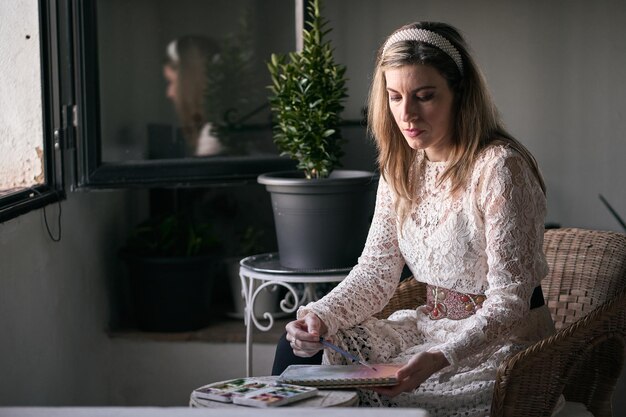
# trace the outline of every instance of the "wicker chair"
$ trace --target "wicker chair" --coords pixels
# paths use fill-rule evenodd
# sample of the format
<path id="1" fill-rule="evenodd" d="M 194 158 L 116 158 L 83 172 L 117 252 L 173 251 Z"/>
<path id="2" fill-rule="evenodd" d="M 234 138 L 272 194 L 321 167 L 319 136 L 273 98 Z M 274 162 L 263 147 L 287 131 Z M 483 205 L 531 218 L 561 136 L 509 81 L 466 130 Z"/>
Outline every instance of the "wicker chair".
<path id="1" fill-rule="evenodd" d="M 508 358 L 498 369 L 490 417 L 515 416 L 550 416 L 561 394 L 570 402 L 583 403 L 594 416 L 612 416 L 611 399 L 624 362 L 626 340 L 626 234 L 569 228 L 545 230 L 544 249 L 550 269 L 548 276 L 542 282 L 543 292 L 558 333 Z M 378 317 L 386 317 L 394 311 L 405 308 L 414 308 L 425 302 L 425 287 L 411 278 L 402 282 L 388 304 Z"/>

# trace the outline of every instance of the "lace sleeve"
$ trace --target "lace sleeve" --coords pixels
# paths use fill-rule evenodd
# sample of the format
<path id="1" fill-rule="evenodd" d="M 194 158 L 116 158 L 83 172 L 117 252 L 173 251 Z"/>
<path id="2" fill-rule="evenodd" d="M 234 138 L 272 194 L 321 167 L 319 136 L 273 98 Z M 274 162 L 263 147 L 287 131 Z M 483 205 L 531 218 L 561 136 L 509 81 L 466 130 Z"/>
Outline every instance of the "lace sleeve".
<path id="1" fill-rule="evenodd" d="M 356 265 L 344 280 L 337 285 L 334 289 L 321 299 L 298 309 L 298 315 L 299 319 L 311 310 L 318 315 L 326 325 L 328 329 L 328 335 L 333 335 L 339 329 L 344 329 L 356 325 L 382 309 L 391 297 L 398 283 L 404 263 L 398 245 L 396 223 L 396 217 L 390 190 L 383 178 L 381 178 L 378 187 L 374 214 L 364 249 Z"/>
<path id="2" fill-rule="evenodd" d="M 545 275 L 547 271 L 542 247 L 546 206 L 545 197 L 537 181 L 525 160 L 515 151 L 505 150 L 504 158 L 498 155 L 486 163 L 477 195 L 477 205 L 483 216 L 488 269 L 487 278 L 486 301 L 476 314 L 464 320 L 463 330 L 445 343 L 430 350 L 441 350 L 453 367 L 459 360 L 479 352 L 492 342 L 508 336 L 513 328 L 523 321 L 529 313 L 529 301 L 533 290 Z"/>

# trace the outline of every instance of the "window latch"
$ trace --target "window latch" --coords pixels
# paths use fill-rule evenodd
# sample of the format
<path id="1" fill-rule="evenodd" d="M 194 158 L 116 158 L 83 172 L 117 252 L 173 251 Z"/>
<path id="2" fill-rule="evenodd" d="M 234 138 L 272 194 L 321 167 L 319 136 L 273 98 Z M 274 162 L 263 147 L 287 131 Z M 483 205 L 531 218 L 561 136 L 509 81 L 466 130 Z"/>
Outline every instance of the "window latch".
<path id="1" fill-rule="evenodd" d="M 77 105 L 63 105 L 61 109 L 61 128 L 54 131 L 54 147 L 57 151 L 62 148 L 67 150 L 75 148 L 75 130 L 78 124 L 77 121 Z"/>

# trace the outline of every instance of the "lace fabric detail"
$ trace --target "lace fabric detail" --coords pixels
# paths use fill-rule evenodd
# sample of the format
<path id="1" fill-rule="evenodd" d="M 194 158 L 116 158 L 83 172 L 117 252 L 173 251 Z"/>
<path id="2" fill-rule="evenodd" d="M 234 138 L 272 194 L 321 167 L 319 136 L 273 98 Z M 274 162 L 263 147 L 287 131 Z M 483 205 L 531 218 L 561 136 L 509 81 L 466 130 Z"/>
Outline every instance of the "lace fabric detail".
<path id="1" fill-rule="evenodd" d="M 433 385 L 422 385 L 438 393 L 437 383 L 453 380 L 456 393 L 492 390 L 498 361 L 517 347 L 528 345 L 553 331 L 549 314 L 540 307 L 541 313 L 529 312 L 529 301 L 533 290 L 548 272 L 542 248 L 546 207 L 545 196 L 527 164 L 517 152 L 505 146 L 495 145 L 484 150 L 477 160 L 465 190 L 451 197 L 448 182 L 439 183 L 439 177 L 445 169 L 445 163 L 434 163 L 419 155 L 416 161 L 414 178 L 417 183 L 417 197 L 403 225 L 398 225 L 394 209 L 394 196 L 384 178 L 379 183 L 375 212 L 366 244 L 357 264 L 346 278 L 324 298 L 299 309 L 299 317 L 312 310 L 327 324 L 329 336 L 339 332 L 337 339 L 345 341 L 345 346 L 359 350 L 351 341 L 367 327 L 366 335 L 358 337 L 360 346 L 367 346 L 368 355 L 378 356 L 384 349 L 394 352 L 387 360 L 408 360 L 411 354 L 423 350 L 440 350 L 452 365 L 433 377 Z M 367 319 L 383 308 L 394 292 L 405 262 L 418 281 L 463 293 L 484 294 L 487 298 L 476 313 L 462 320 L 432 320 L 420 310 L 395 313 L 389 320 Z M 399 320 L 407 334 L 400 348 L 390 349 L 399 340 L 389 336 L 397 331 L 388 329 Z M 479 383 L 474 379 L 479 373 L 482 378 Z"/>

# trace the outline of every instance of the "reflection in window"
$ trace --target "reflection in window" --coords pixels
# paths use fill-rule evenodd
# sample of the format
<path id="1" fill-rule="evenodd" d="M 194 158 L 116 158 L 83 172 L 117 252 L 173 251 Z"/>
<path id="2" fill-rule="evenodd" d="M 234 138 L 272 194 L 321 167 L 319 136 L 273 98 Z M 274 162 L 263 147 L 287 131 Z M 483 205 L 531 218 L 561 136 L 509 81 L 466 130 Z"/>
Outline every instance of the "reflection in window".
<path id="1" fill-rule="evenodd" d="M 102 155 L 103 162 L 205 156 L 277 155 L 272 139 L 266 86 L 271 82 L 265 63 L 272 52 L 284 53 L 293 50 L 294 5 L 292 1 L 278 0 L 185 0 L 176 2 L 151 0 L 134 1 L 113 0 L 97 3 Z M 271 25 L 261 24 L 271 20 Z"/>
<path id="2" fill-rule="evenodd" d="M 43 159 L 43 128 L 42 111 L 38 4 L 36 0 L 23 1 L 0 2 L 0 72 L 2 76 L 2 93 L 0 99 L 0 196 L 4 196 L 45 182 Z"/>
<path id="3" fill-rule="evenodd" d="M 166 61 L 163 68 L 164 76 L 167 82 L 166 95 L 174 105 L 185 141 L 186 154 L 198 156 L 209 156 L 223 153 L 225 147 L 218 138 L 216 119 L 209 117 L 210 106 L 206 105 L 212 101 L 208 97 L 209 87 L 208 77 L 210 73 L 209 65 L 213 65 L 223 58 L 218 44 L 210 39 L 202 36 L 186 35 L 172 41 L 168 44 Z"/>

